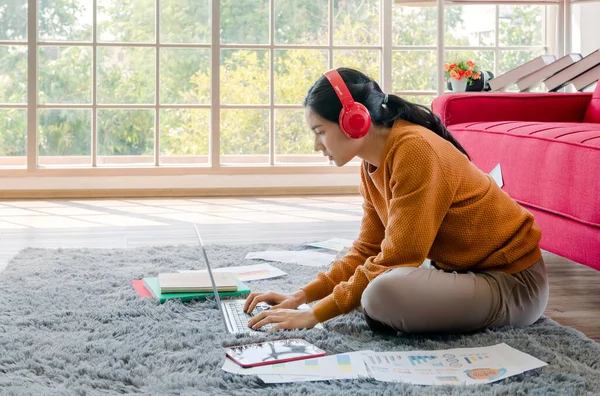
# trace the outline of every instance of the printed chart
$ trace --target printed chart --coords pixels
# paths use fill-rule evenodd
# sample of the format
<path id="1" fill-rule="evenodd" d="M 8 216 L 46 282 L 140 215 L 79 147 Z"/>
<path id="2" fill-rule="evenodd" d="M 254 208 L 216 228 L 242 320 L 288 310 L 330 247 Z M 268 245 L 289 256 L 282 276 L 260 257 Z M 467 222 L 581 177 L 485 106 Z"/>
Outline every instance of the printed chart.
<path id="1" fill-rule="evenodd" d="M 466 384 L 487 383 L 495 381 L 533 369 L 545 366 L 545 363 L 531 356 L 516 350 L 505 344 L 499 344 L 491 347 L 475 348 L 467 348 L 433 351 L 387 352 L 379 352 L 365 351 L 363 355 L 367 368 L 376 380 L 392 382 L 403 382 L 426 385 L 453 384 Z"/>

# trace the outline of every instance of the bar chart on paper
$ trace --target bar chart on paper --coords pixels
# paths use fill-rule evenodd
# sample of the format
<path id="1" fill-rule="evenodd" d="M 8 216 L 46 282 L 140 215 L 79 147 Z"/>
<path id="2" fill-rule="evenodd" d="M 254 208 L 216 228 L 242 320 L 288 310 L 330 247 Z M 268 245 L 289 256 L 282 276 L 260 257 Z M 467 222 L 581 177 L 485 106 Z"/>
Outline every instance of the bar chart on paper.
<path id="1" fill-rule="evenodd" d="M 411 364 L 414 366 L 430 362 L 438 358 L 434 355 L 427 356 L 411 355 L 410 355 L 409 354 L 408 358 Z"/>
<path id="2" fill-rule="evenodd" d="M 480 361 L 486 359 L 490 358 L 489 357 L 488 355 L 476 355 L 472 356 L 466 356 L 464 357 L 465 361 L 469 364 L 473 364 L 475 362 Z"/>
<path id="3" fill-rule="evenodd" d="M 375 355 L 369 355 L 367 358 L 369 359 L 369 363 L 374 364 L 380 364 L 384 363 L 391 364 L 397 364 L 401 362 L 402 360 L 402 356 L 398 354 L 392 354 L 386 355 L 379 354 Z"/>
<path id="4" fill-rule="evenodd" d="M 352 366 L 351 359 L 349 355 L 341 354 L 340 355 L 336 355 L 338 367 L 339 370 L 343 372 L 351 372 L 352 370 Z"/>

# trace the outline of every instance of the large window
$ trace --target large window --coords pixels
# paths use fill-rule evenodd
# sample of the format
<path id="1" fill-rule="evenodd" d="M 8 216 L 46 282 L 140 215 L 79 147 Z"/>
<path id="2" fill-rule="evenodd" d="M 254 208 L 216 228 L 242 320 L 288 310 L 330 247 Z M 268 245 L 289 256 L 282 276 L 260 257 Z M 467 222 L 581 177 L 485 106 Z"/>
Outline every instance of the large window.
<path id="1" fill-rule="evenodd" d="M 259 166 L 330 166 L 323 156 L 313 151 L 313 136 L 305 124 L 302 100 L 310 85 L 328 68 L 343 66 L 359 68 L 375 78 L 386 91 L 397 93 L 412 101 L 427 104 L 445 88 L 438 86 L 438 71 L 443 60 L 437 58 L 437 6 L 414 7 L 395 0 L 61 0 L 0 0 L 0 168 L 24 168 L 42 174 L 46 168 L 158 168 L 183 166 L 214 169 Z M 546 27 L 548 5 L 447 5 L 444 12 L 445 59 L 469 56 L 496 75 L 548 50 Z"/>

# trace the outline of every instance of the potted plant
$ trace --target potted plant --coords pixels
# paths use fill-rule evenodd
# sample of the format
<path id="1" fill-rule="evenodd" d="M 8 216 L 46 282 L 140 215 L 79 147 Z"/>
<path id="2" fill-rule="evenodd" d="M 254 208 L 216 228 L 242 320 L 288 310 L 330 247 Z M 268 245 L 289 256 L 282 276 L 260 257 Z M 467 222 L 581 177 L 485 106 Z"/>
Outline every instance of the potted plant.
<path id="1" fill-rule="evenodd" d="M 463 60 L 452 63 L 444 63 L 444 74 L 448 82 L 449 81 L 454 92 L 465 92 L 467 85 L 473 84 L 473 81 L 481 78 L 481 72 L 479 67 L 471 60 Z"/>

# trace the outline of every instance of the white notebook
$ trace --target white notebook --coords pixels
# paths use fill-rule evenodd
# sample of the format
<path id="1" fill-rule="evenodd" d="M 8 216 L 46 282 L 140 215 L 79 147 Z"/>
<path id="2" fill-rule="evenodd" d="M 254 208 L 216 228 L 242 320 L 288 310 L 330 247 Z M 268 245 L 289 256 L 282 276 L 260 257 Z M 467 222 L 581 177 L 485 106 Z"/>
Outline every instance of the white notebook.
<path id="1" fill-rule="evenodd" d="M 555 91 L 570 83 L 576 77 L 600 64 L 600 50 L 596 50 L 582 59 L 545 80 L 544 79 L 544 84 L 549 91 Z"/>
<path id="2" fill-rule="evenodd" d="M 212 292 L 213 290 L 210 278 L 208 273 L 159 273 L 158 277 L 161 293 L 192 292 Z M 237 291 L 238 288 L 235 274 L 230 272 L 213 273 L 218 292 L 219 291 Z"/>
<path id="3" fill-rule="evenodd" d="M 577 91 L 581 91 L 590 86 L 596 82 L 600 80 L 600 63 L 599 65 L 585 72 L 572 80 L 571 82 Z"/>
<path id="4" fill-rule="evenodd" d="M 550 77 L 565 68 L 582 59 L 582 55 L 578 53 L 572 53 L 567 55 L 566 55 L 557 60 L 522 78 L 517 81 L 517 86 L 520 91 L 527 91 L 537 86 L 544 80 Z"/>
<path id="5" fill-rule="evenodd" d="M 490 80 L 489 85 L 492 91 L 503 91 L 510 86 L 515 83 L 520 79 L 555 61 L 555 57 L 552 55 L 541 55 L 501 75 Z"/>

